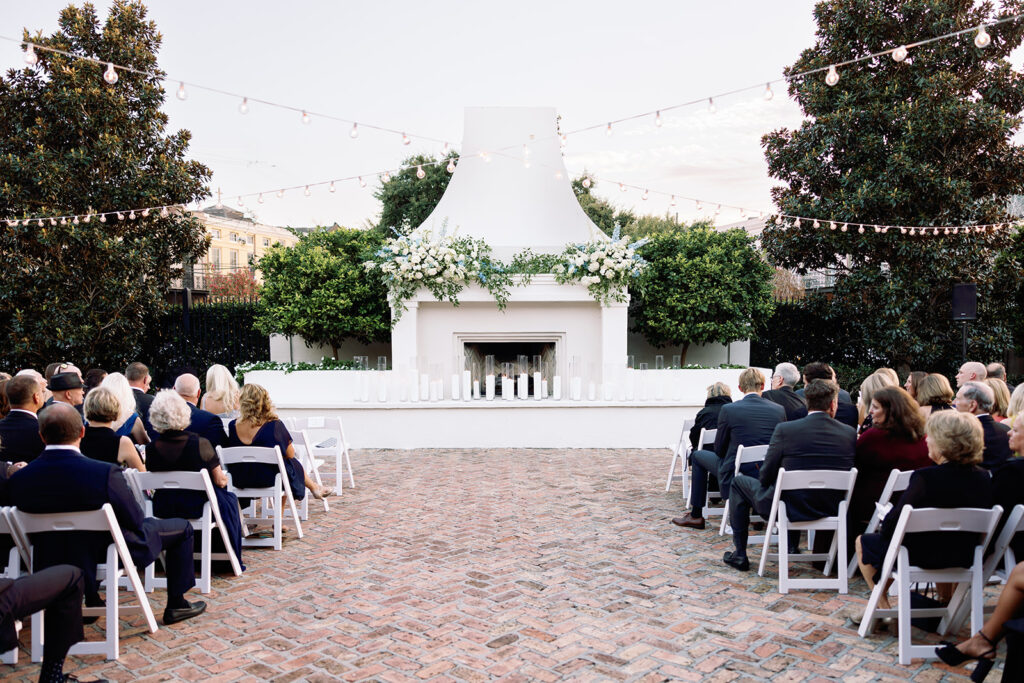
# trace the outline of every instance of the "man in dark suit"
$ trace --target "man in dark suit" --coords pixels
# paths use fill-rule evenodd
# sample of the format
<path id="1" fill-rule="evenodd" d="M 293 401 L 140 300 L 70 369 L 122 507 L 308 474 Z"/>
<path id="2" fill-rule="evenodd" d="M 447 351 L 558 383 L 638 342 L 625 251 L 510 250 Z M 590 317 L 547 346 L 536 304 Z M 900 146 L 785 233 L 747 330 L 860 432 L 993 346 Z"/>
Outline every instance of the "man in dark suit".
<path id="1" fill-rule="evenodd" d="M 0 421 L 0 458 L 9 461 L 27 462 L 33 460 L 43 451 L 44 445 L 39 435 L 37 414 L 44 404 L 44 391 L 34 376 L 20 374 L 9 380 L 5 387 L 11 408 L 8 415 Z"/>
<path id="2" fill-rule="evenodd" d="M 794 387 L 800 378 L 800 372 L 793 363 L 780 363 L 776 367 L 771 379 L 772 390 L 762 392 L 762 397 L 784 407 L 787 421 L 793 421 L 806 416 L 807 410 L 804 399 L 796 394 Z"/>
<path id="3" fill-rule="evenodd" d="M 149 421 L 149 410 L 155 397 L 148 393 L 152 380 L 147 366 L 140 362 L 132 362 L 126 367 L 125 376 L 133 391 L 135 398 L 137 411 L 142 420 L 145 429 L 151 441 L 155 441 L 158 435 Z"/>
<path id="4" fill-rule="evenodd" d="M 788 471 L 825 469 L 848 470 L 853 467 L 857 435 L 856 430 L 833 419 L 837 405 L 838 385 L 828 380 L 814 380 L 806 387 L 805 396 L 809 413 L 800 420 L 778 424 L 771 438 L 767 455 L 757 478 L 741 474 L 733 483 L 730 501 L 730 521 L 733 531 L 734 551 L 725 553 L 723 559 L 725 563 L 741 571 L 750 570 L 746 549 L 747 544 L 750 508 L 766 519 L 770 514 L 778 472 L 782 467 Z M 792 491 L 785 494 L 788 518 L 794 521 L 807 521 L 835 515 L 843 495 L 836 491 Z"/>
<path id="5" fill-rule="evenodd" d="M 859 413 L 849 393 L 839 387 L 838 403 L 834 419 L 855 429 L 859 427 Z M 804 367 L 803 380 L 805 385 L 816 379 L 830 380 L 838 385 L 834 369 L 825 362 L 813 362 Z M 799 397 L 804 398 L 804 388 L 795 392 Z"/>
<path id="6" fill-rule="evenodd" d="M 85 431 L 79 417 L 72 407 L 56 403 L 40 413 L 40 433 L 47 447 L 38 458 L 12 475 L 9 490 L 11 502 L 26 513 L 45 513 L 96 510 L 106 503 L 111 504 L 133 559 L 140 572 L 163 552 L 168 585 L 164 624 L 170 624 L 202 614 L 206 606 L 203 602 L 189 603 L 183 595 L 195 585 L 193 554 L 193 531 L 190 523 L 182 519 L 159 520 L 145 517 L 119 468 L 102 462 L 85 458 L 77 447 Z M 36 534 L 33 539 L 34 565 L 38 569 L 64 564 L 73 564 L 84 571 L 87 600 L 97 601 L 96 564 L 103 561 L 110 536 L 88 532 L 73 536 L 65 532 Z"/>
<path id="7" fill-rule="evenodd" d="M 53 395 L 53 403 L 61 403 L 69 405 L 75 409 L 84 425 L 84 418 L 82 406 L 84 399 L 84 385 L 80 376 L 73 372 L 54 374 L 50 379 L 47 387 Z"/>
<path id="8" fill-rule="evenodd" d="M 1009 426 L 1004 423 L 996 422 L 989 413 L 994 403 L 994 394 L 991 388 L 982 382 L 968 381 L 959 388 L 953 403 L 954 407 L 959 411 L 974 414 L 981 423 L 984 435 L 984 449 L 981 467 L 991 470 L 1006 462 L 1010 458 L 1009 439 Z"/>
<path id="9" fill-rule="evenodd" d="M 188 404 L 191 412 L 191 421 L 186 431 L 194 433 L 206 438 L 214 447 L 226 445 L 227 437 L 223 422 L 219 416 L 197 407 L 201 390 L 200 383 L 197 377 L 191 374 L 182 374 L 175 380 L 174 389 Z"/>
<path id="10" fill-rule="evenodd" d="M 739 375 L 739 388 L 745 394 L 741 400 L 722 406 L 719 414 L 714 451 L 700 450 L 691 454 L 691 511 L 683 517 L 671 520 L 674 524 L 689 528 L 704 529 L 706 524 L 702 514 L 706 502 L 708 472 L 717 473 L 722 499 L 729 499 L 730 486 L 734 476 L 736 452 L 740 445 L 754 446 L 767 444 L 776 425 L 786 420 L 786 413 L 782 406 L 761 397 L 765 382 L 764 374 L 754 368 L 748 368 Z M 748 471 L 756 471 L 756 466 L 747 466 Z"/>

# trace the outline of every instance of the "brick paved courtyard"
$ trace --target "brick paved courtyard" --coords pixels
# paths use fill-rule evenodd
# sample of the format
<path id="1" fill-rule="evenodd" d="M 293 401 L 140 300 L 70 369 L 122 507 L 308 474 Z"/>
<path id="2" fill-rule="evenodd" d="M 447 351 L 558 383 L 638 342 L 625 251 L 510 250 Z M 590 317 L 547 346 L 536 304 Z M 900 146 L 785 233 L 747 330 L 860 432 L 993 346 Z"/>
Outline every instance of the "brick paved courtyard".
<path id="1" fill-rule="evenodd" d="M 778 595 L 773 573 L 763 579 L 726 568 L 719 559 L 730 544 L 710 531 L 684 531 L 668 523 L 679 511 L 679 491 L 663 492 L 668 451 L 364 451 L 353 454 L 358 487 L 333 500 L 330 514 L 315 508 L 302 541 L 289 536 L 284 551 L 246 550 L 247 571 L 242 577 L 216 579 L 207 615 L 145 635 L 139 621 L 130 621 L 119 661 L 107 662 L 95 657 L 68 659 L 67 671 L 84 678 L 150 681 L 380 680 L 384 681 L 597 680 L 960 680 L 964 671 L 927 663 L 902 668 L 897 662 L 894 636 L 886 634 L 862 641 L 839 614 L 845 606 L 863 601 L 864 584 L 858 580 L 847 598 L 828 591 Z M 38 671 L 24 651 L 18 668 L 0 665 L 2 679 L 34 681 Z M 165 596 L 157 592 L 153 604 L 159 616 Z"/>

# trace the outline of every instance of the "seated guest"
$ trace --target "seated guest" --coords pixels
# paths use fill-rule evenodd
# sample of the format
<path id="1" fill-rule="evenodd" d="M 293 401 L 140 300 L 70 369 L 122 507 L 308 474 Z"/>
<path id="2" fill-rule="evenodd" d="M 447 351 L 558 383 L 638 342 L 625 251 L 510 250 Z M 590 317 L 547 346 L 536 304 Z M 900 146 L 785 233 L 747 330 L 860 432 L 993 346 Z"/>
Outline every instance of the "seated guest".
<path id="1" fill-rule="evenodd" d="M 1007 382 L 1006 368 L 1002 363 L 996 362 L 987 364 L 986 369 L 986 379 L 992 378 L 1001 380 L 1007 384 L 1008 391 L 1013 392 L 1015 387 Z"/>
<path id="2" fill-rule="evenodd" d="M 874 374 L 880 374 L 885 376 L 890 381 L 891 386 L 900 386 L 900 381 L 898 373 L 892 369 L 887 367 L 877 368 Z"/>
<path id="3" fill-rule="evenodd" d="M 929 417 L 926 426 L 928 456 L 937 465 L 916 470 L 911 476 L 908 487 L 884 519 L 879 533 L 860 535 L 856 541 L 857 555 L 861 571 L 869 587 L 873 589 L 895 531 L 902 509 L 908 505 L 917 508 L 990 508 L 995 504 L 992 477 L 980 466 L 984 442 L 982 426 L 974 416 L 955 411 L 940 411 Z M 973 562 L 973 550 L 977 542 L 976 533 L 957 534 L 946 532 L 924 532 L 908 535 L 903 542 L 909 553 L 911 563 L 922 568 L 969 567 Z M 880 609 L 890 609 L 887 593 L 883 592 L 879 602 Z M 856 614 L 851 619 L 858 621 Z"/>
<path id="4" fill-rule="evenodd" d="M 930 373 L 920 380 L 917 386 L 916 400 L 920 407 L 919 410 L 924 418 L 928 418 L 933 412 L 944 410 L 951 410 L 954 393 L 946 377 L 937 373 Z"/>
<path id="5" fill-rule="evenodd" d="M 132 557 L 140 572 L 163 553 L 167 579 L 167 604 L 163 616 L 165 624 L 172 624 L 201 614 L 207 606 L 202 602 L 189 603 L 183 595 L 195 585 L 193 553 L 193 531 L 190 523 L 182 519 L 159 520 L 145 517 L 119 468 L 84 457 L 78 447 L 84 432 L 80 417 L 72 407 L 58 403 L 43 410 L 40 415 L 40 433 L 47 446 L 40 456 L 12 475 L 9 490 L 12 503 L 26 513 L 47 513 L 95 510 L 107 503 L 111 504 Z M 88 534 L 44 533 L 33 538 L 33 563 L 36 570 L 61 564 L 73 564 L 84 571 L 87 604 L 98 604 L 96 565 L 105 555 L 110 538 L 96 538 Z"/>
<path id="6" fill-rule="evenodd" d="M 859 418 L 858 411 L 848 392 L 840 388 L 838 398 L 838 404 L 834 419 L 855 429 L 859 426 Z M 804 367 L 803 374 L 803 379 L 805 386 L 815 379 L 821 379 L 836 382 L 836 373 L 830 365 L 822 362 L 813 362 Z M 802 399 L 804 396 L 804 388 L 796 392 Z"/>
<path id="7" fill-rule="evenodd" d="M 149 407 L 154 399 L 153 395 L 148 393 L 151 385 L 151 378 L 147 366 L 140 362 L 132 362 L 127 366 L 124 374 L 132 389 L 136 402 L 136 410 L 141 418 L 150 440 L 156 439 L 156 434 L 149 424 L 148 413 Z"/>
<path id="8" fill-rule="evenodd" d="M 988 378 L 983 382 L 992 390 L 994 399 L 991 414 L 994 420 L 998 422 L 1002 422 L 1006 420 L 1008 416 L 1008 409 L 1010 398 L 1010 393 L 1005 382 L 999 379 Z"/>
<path id="9" fill-rule="evenodd" d="M 47 387 L 48 380 L 44 378 L 42 374 L 31 368 L 26 368 L 19 371 L 15 376 L 26 376 L 31 377 L 37 381 L 43 394 L 44 405 L 46 405 L 52 401 L 52 395 Z"/>
<path id="10" fill-rule="evenodd" d="M 228 369 L 224 365 L 215 364 L 208 369 L 206 377 L 206 392 L 202 399 L 201 408 L 222 418 L 231 419 L 237 418 L 239 413 L 239 399 L 241 390 L 237 382 Z"/>
<path id="11" fill-rule="evenodd" d="M 1024 504 L 1024 422 L 1013 426 L 1008 435 L 1008 445 L 1014 457 L 995 468 L 992 472 L 995 499 L 995 503 L 1003 507 L 1003 515 L 994 537 L 1000 533 L 1014 507 L 1019 504 Z M 1016 557 L 1024 560 L 1024 534 L 1017 534 L 1011 543 L 1011 547 Z"/>
<path id="12" fill-rule="evenodd" d="M 983 681 L 994 664 L 998 644 L 1003 637 L 1007 636 L 1007 658 L 1002 677 L 1003 681 L 1024 681 L 1024 644 L 1022 636 L 1024 629 L 1024 561 L 1013 568 L 1000 594 L 994 611 L 977 634 L 958 644 L 947 643 L 936 647 L 936 654 L 941 661 L 949 665 L 958 666 L 969 661 L 978 660 L 977 665 L 970 678 L 975 681 Z"/>
<path id="13" fill-rule="evenodd" d="M 0 378 L 0 419 L 6 417 L 10 409 L 10 404 L 9 404 L 5 387 L 10 378 L 9 376 L 5 378 Z"/>
<path id="14" fill-rule="evenodd" d="M 987 377 L 987 373 L 986 366 L 979 362 L 965 362 L 960 368 L 955 376 L 957 388 L 961 387 L 968 382 L 983 382 Z"/>
<path id="15" fill-rule="evenodd" d="M 807 415 L 807 409 L 803 397 L 796 394 L 794 387 L 800 378 L 800 373 L 796 366 L 791 363 L 782 363 L 777 365 L 771 379 L 772 390 L 762 392 L 762 397 L 783 406 L 786 412 L 787 421 L 797 420 Z"/>
<path id="16" fill-rule="evenodd" d="M 113 428 L 118 435 L 129 437 L 134 444 L 144 445 L 150 441 L 142 421 L 137 412 L 135 396 L 124 375 L 115 372 L 108 375 L 103 381 L 101 385 L 111 391 L 117 399 L 120 407 L 119 413 L 114 423 Z"/>
<path id="17" fill-rule="evenodd" d="M 147 463 L 151 472 L 174 471 L 198 472 L 203 469 L 207 470 L 214 488 L 220 513 L 236 556 L 241 564 L 242 536 L 242 525 L 238 500 L 235 494 L 227 490 L 228 478 L 221 466 L 219 456 L 208 440 L 196 434 L 185 431 L 192 417 L 187 404 L 175 391 L 165 390 L 158 393 L 150 407 L 150 420 L 159 437 L 146 447 Z M 161 490 L 154 493 L 153 504 L 154 515 L 161 518 L 176 517 L 198 520 L 208 499 L 205 493 L 197 491 L 181 491 Z M 214 546 L 218 545 L 219 534 L 213 537 Z"/>
<path id="18" fill-rule="evenodd" d="M 38 412 L 44 405 L 44 393 L 35 377 L 25 374 L 18 374 L 4 385 L 10 406 L 10 410 L 7 416 L 0 421 L 0 459 L 15 462 L 29 462 L 38 456 L 44 449 L 44 445 L 39 435 Z"/>
<path id="19" fill-rule="evenodd" d="M 1008 417 L 1007 422 L 1012 425 L 1016 423 L 1020 414 L 1024 412 L 1024 383 L 1016 387 L 1011 394 L 1007 412 Z"/>
<path id="20" fill-rule="evenodd" d="M 748 571 L 747 542 L 751 507 L 764 518 L 769 518 L 779 470 L 848 470 L 853 467 L 856 441 L 856 430 L 833 419 L 838 401 L 838 385 L 828 380 L 813 380 L 804 390 L 809 414 L 800 420 L 779 423 L 772 434 L 767 454 L 757 478 L 742 473 L 734 479 L 730 501 L 730 521 L 733 531 L 734 551 L 724 553 L 723 562 L 739 571 Z M 845 496 L 839 491 L 806 491 L 785 492 L 782 499 L 786 504 L 788 518 L 793 521 L 808 521 L 836 515 L 839 504 Z"/>
<path id="21" fill-rule="evenodd" d="M 84 386 L 80 376 L 72 372 L 54 374 L 49 381 L 47 387 L 52 393 L 52 403 L 60 403 L 70 405 L 81 417 L 82 405 L 84 398 Z M 84 417 L 82 420 L 84 426 Z"/>
<path id="22" fill-rule="evenodd" d="M 984 445 L 981 466 L 986 469 L 991 469 L 1009 459 L 1010 455 L 1008 440 L 1009 426 L 995 421 L 990 414 L 994 398 L 992 391 L 984 382 L 967 382 L 960 387 L 954 400 L 954 406 L 957 411 L 973 414 L 978 418 L 984 433 Z"/>
<path id="23" fill-rule="evenodd" d="M 691 447 L 695 450 L 699 448 L 698 440 L 702 429 L 712 430 L 716 429 L 719 415 L 722 406 L 732 402 L 730 388 L 723 382 L 717 382 L 707 387 L 707 397 L 704 406 L 696 415 L 694 424 L 690 431 L 690 437 Z"/>
<path id="24" fill-rule="evenodd" d="M 859 423 L 858 433 L 863 433 L 869 429 L 872 425 L 872 420 L 870 412 L 870 407 L 874 394 L 878 391 L 888 386 L 899 386 L 898 380 L 894 383 L 890 374 L 877 372 L 864 379 L 860 387 L 858 398 Z"/>
<path id="25" fill-rule="evenodd" d="M 871 404 L 872 427 L 859 436 L 856 447 L 855 464 L 858 471 L 857 479 L 849 507 L 848 528 L 848 537 L 851 541 L 863 532 L 892 470 L 914 470 L 931 465 L 925 440 L 925 420 L 919 413 L 917 405 L 905 390 L 895 387 L 885 387 L 874 394 Z"/>
<path id="26" fill-rule="evenodd" d="M 241 446 L 280 447 L 290 488 L 295 499 L 304 499 L 306 487 L 318 499 L 335 494 L 333 489 L 320 486 L 306 474 L 302 465 L 296 458 L 289 432 L 276 414 L 268 393 L 261 385 L 247 384 L 242 389 L 240 397 L 240 417 L 230 422 L 226 446 L 231 447 Z M 234 485 L 241 488 L 259 488 L 272 485 L 274 476 L 279 471 L 273 465 L 253 464 L 237 464 L 230 468 Z"/>
<path id="27" fill-rule="evenodd" d="M 75 681 L 79 679 L 63 674 L 64 661 L 72 645 L 85 639 L 82 623 L 83 574 L 81 570 L 69 565 L 56 565 L 16 579 L 0 578 L 0 651 L 5 652 L 20 645 L 15 625 L 16 619 L 26 622 L 32 614 L 45 609 L 47 617 L 44 622 L 43 657 L 38 681 L 42 683 Z"/>
<path id="28" fill-rule="evenodd" d="M 174 384 L 174 389 L 187 403 L 191 412 L 191 421 L 186 431 L 192 432 L 204 437 L 215 447 L 226 444 L 226 435 L 223 421 L 217 415 L 197 407 L 201 392 L 200 384 L 198 378 L 191 374 L 183 374 L 177 378 Z"/>
<path id="29" fill-rule="evenodd" d="M 927 373 L 920 371 L 912 371 L 908 376 L 904 386 L 904 388 L 913 399 L 917 400 L 917 389 L 920 381 L 926 377 Z"/>
<path id="30" fill-rule="evenodd" d="M 106 371 L 100 368 L 92 368 L 86 372 L 83 378 L 84 390 L 85 396 L 87 397 L 90 391 L 99 386 L 107 375 Z"/>
<path id="31" fill-rule="evenodd" d="M 145 472 L 146 467 L 130 438 L 117 434 L 113 427 L 120 413 L 120 405 L 117 397 L 106 387 L 101 386 L 89 392 L 84 401 L 84 412 L 87 422 L 84 435 L 79 447 L 83 455 L 92 459 Z"/>

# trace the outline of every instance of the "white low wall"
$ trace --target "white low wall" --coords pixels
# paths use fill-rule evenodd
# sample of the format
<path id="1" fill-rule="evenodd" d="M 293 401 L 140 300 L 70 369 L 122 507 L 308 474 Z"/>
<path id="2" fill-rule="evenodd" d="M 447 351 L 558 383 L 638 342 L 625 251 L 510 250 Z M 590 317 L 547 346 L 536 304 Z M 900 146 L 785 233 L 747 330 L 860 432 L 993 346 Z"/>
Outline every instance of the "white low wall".
<path id="1" fill-rule="evenodd" d="M 723 380 L 737 395 L 738 369 L 631 371 L 610 392 L 611 400 L 604 400 L 604 387 L 596 387 L 597 400 L 588 400 L 586 387 L 583 400 L 525 399 L 495 399 L 419 401 L 401 400 L 403 380 L 395 372 L 315 371 L 254 371 L 247 374 L 244 381 L 266 387 L 282 416 L 330 415 L 342 417 L 347 439 L 353 448 L 666 448 L 678 438 L 681 421 L 692 416 L 704 405 L 707 385 Z M 627 377 L 632 400 L 625 400 Z M 445 396 L 450 396 L 446 381 Z"/>

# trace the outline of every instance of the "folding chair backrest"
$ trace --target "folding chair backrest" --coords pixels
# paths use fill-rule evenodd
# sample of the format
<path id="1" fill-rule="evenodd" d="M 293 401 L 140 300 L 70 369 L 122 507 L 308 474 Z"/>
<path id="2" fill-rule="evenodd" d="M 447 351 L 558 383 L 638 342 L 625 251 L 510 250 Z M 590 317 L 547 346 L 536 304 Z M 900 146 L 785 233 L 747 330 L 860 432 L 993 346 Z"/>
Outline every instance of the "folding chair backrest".
<path id="1" fill-rule="evenodd" d="M 745 464 L 756 463 L 762 463 L 767 455 L 768 445 L 750 446 L 739 445 L 737 449 L 735 464 L 735 472 L 739 475 L 741 466 Z"/>
<path id="2" fill-rule="evenodd" d="M 10 507 L 4 507 L 0 509 L 0 536 L 6 536 L 10 538 L 19 557 L 25 568 L 29 568 L 31 563 L 29 552 L 30 546 L 27 539 L 23 537 L 19 530 L 13 522 L 12 517 L 14 508 Z M 16 578 L 20 573 L 20 569 L 12 576 L 8 575 L 7 578 Z M 8 565 L 7 569 L 12 571 L 18 568 L 13 568 Z"/>
<path id="3" fill-rule="evenodd" d="M 921 508 L 915 509 L 908 505 L 903 511 L 909 510 L 906 521 L 902 528 L 904 534 L 932 531 L 949 532 L 970 532 L 991 535 L 1001 515 L 1002 509 L 998 505 L 999 513 L 993 517 L 993 509 L 969 508 Z M 897 524 L 897 533 L 902 529 Z"/>
<path id="4" fill-rule="evenodd" d="M 851 492 L 857 475 L 856 467 L 850 470 L 796 470 L 788 471 L 783 468 L 779 472 L 776 487 L 778 491 L 805 490 L 835 490 Z"/>
<path id="5" fill-rule="evenodd" d="M 991 577 L 1001 560 L 1006 556 L 1014 561 L 1018 559 L 1014 556 L 1010 546 L 1018 533 L 1024 534 L 1024 504 L 1017 504 L 1011 511 L 1004 526 L 992 545 L 992 551 L 985 563 L 985 580 Z M 1012 570 L 1012 564 L 1007 562 L 1006 571 Z"/>
<path id="6" fill-rule="evenodd" d="M 717 429 L 710 429 L 702 428 L 701 432 L 698 439 L 698 449 L 702 449 L 706 446 L 713 446 L 717 435 Z"/>
<path id="7" fill-rule="evenodd" d="M 155 490 L 166 489 L 191 490 L 212 493 L 212 489 L 207 489 L 210 482 L 208 473 L 205 469 L 199 472 L 187 471 L 146 472 L 130 471 L 129 478 L 135 481 L 140 490 Z"/>
<path id="8" fill-rule="evenodd" d="M 903 471 L 894 468 L 890 473 L 888 478 L 884 486 L 878 502 L 884 505 L 891 501 L 908 488 L 910 479 L 914 471 L 913 470 Z"/>
<path id="9" fill-rule="evenodd" d="M 222 463 L 226 469 L 235 464 L 263 464 L 276 465 L 282 462 L 279 446 L 271 447 L 237 446 L 239 447 L 218 447 L 218 452 Z"/>

